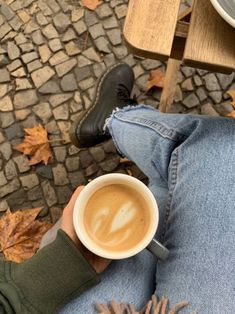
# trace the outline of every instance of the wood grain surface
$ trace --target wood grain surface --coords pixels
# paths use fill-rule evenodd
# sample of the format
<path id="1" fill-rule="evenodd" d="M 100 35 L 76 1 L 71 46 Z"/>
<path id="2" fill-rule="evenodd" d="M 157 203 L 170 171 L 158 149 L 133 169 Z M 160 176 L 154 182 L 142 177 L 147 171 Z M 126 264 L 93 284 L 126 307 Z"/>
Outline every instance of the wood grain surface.
<path id="1" fill-rule="evenodd" d="M 194 4 L 191 19 L 183 60 L 184 64 L 191 66 L 219 72 L 231 72 L 235 70 L 235 29 L 225 22 L 215 10 L 209 0 L 194 0 Z"/>
<path id="2" fill-rule="evenodd" d="M 180 4 L 180 0 L 130 0 L 124 27 L 124 37 L 128 46 L 131 48 L 132 52 L 140 56 L 148 57 L 156 59 L 167 60 L 170 56 L 172 47 Z"/>
<path id="3" fill-rule="evenodd" d="M 159 108 L 161 112 L 169 112 L 174 100 L 175 93 L 178 80 L 178 73 L 180 69 L 181 61 L 173 59 L 170 58 L 168 61 L 164 83 L 164 87 L 161 95 L 160 104 Z"/>

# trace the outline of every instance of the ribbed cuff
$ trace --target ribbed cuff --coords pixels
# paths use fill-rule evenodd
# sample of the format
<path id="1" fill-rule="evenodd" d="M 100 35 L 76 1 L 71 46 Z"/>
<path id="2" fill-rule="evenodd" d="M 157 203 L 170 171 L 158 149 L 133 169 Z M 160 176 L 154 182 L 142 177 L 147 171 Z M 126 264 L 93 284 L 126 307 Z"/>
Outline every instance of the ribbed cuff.
<path id="1" fill-rule="evenodd" d="M 58 309 L 96 284 L 100 281 L 98 276 L 95 271 L 79 251 L 72 240 L 60 228 L 55 241 L 42 249 L 34 256 L 29 260 L 21 264 L 10 263 L 6 263 L 4 272 L 7 282 L 14 286 L 24 305 L 29 311 L 29 313 L 56 313 Z"/>

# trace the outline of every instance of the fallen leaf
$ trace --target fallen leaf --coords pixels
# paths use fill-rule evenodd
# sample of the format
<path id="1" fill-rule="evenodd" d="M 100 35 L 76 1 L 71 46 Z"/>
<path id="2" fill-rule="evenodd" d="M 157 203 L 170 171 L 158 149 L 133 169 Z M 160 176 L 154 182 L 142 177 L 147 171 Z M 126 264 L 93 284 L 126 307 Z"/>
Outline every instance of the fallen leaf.
<path id="1" fill-rule="evenodd" d="M 40 242 L 42 237 L 52 226 L 49 222 L 43 221 L 35 220 L 37 216 L 41 210 L 41 208 L 35 208 L 21 211 L 17 211 L 12 214 L 9 208 L 0 220 L 0 252 L 4 252 L 3 253 L 6 259 L 16 262 L 22 262 L 28 259 L 34 255 L 39 247 Z"/>
<path id="2" fill-rule="evenodd" d="M 120 161 L 119 161 L 121 164 L 132 163 L 128 158 L 124 157 L 125 158 L 120 157 Z"/>
<path id="3" fill-rule="evenodd" d="M 32 128 L 25 128 L 24 131 L 29 135 L 26 135 L 24 141 L 14 148 L 21 152 L 22 152 L 27 155 L 31 155 L 32 157 L 30 161 L 29 160 L 29 165 L 34 165 L 40 163 L 41 161 L 45 164 L 47 164 L 49 159 L 52 155 L 47 135 L 47 131 L 43 128 L 44 127 L 40 124 Z"/>
<path id="4" fill-rule="evenodd" d="M 148 91 L 154 87 L 161 88 L 165 87 L 164 86 L 164 82 L 165 76 L 163 72 L 161 70 L 157 69 L 150 72 L 150 75 L 147 84 L 147 91 Z"/>
<path id="5" fill-rule="evenodd" d="M 91 10 L 95 10 L 101 3 L 102 5 L 102 1 L 100 0 L 82 0 L 82 4 L 85 8 L 86 7 Z"/>
<path id="6" fill-rule="evenodd" d="M 229 90 L 228 92 L 227 90 L 227 94 L 230 96 L 231 96 L 232 99 L 231 104 L 235 109 L 235 90 Z"/>
<path id="7" fill-rule="evenodd" d="M 235 110 L 231 111 L 228 115 L 225 116 L 228 117 L 235 118 Z"/>

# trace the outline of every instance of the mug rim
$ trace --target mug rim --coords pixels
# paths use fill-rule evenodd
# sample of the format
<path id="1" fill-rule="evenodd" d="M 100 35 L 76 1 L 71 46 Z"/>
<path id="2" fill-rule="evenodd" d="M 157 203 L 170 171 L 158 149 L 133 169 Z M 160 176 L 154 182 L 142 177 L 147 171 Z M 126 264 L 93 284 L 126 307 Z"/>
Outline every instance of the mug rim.
<path id="1" fill-rule="evenodd" d="M 84 188 L 80 193 L 75 202 L 73 213 L 73 224 L 77 235 L 79 239 L 86 248 L 95 254 L 101 257 L 111 259 L 120 259 L 127 258 L 133 256 L 137 254 L 147 247 L 153 239 L 158 227 L 159 219 L 159 212 L 157 202 L 155 198 L 152 193 L 146 185 L 139 180 L 126 174 L 112 173 L 110 174 L 106 174 L 96 178 L 87 184 Z M 149 208 L 154 208 L 150 211 L 152 216 L 151 219 L 149 229 L 146 236 L 141 240 L 139 245 L 136 245 L 130 249 L 120 252 L 111 252 L 105 249 L 98 247 L 98 244 L 94 243 L 86 231 L 83 222 L 82 224 L 83 215 L 87 202 L 91 195 L 95 193 L 99 189 L 106 185 L 116 183 L 111 183 L 112 180 L 120 179 L 122 180 L 116 184 L 125 184 L 130 187 L 132 187 L 126 183 L 134 183 L 135 187 L 142 191 L 145 196 L 144 197 L 148 199 L 149 204 Z M 94 192 L 90 194 L 92 190 Z M 102 182 L 104 184 L 101 186 Z"/>
<path id="2" fill-rule="evenodd" d="M 210 0 L 215 9 L 222 18 L 234 28 L 235 28 L 235 19 L 228 14 L 225 10 L 220 4 L 217 0 Z"/>

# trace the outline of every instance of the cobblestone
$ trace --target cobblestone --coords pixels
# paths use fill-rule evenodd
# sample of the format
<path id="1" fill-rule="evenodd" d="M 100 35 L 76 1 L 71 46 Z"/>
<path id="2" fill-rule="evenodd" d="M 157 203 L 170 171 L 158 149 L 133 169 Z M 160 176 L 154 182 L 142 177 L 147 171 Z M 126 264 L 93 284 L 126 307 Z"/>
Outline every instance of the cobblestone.
<path id="1" fill-rule="evenodd" d="M 0 186 L 2 186 L 6 184 L 7 184 L 7 180 L 5 176 L 3 171 L 0 171 Z"/>
<path id="2" fill-rule="evenodd" d="M 2 122 L 1 126 L 3 129 L 8 127 L 9 126 L 14 123 L 15 119 L 13 113 L 11 112 L 6 112 L 8 113 L 4 113 L 0 114 L 0 115 Z"/>
<path id="3" fill-rule="evenodd" d="M 57 161 L 62 163 L 63 162 L 65 161 L 67 153 L 66 148 L 67 147 L 62 146 L 60 147 L 55 147 L 53 148 L 55 156 Z"/>
<path id="4" fill-rule="evenodd" d="M 51 182 L 45 181 L 41 183 L 42 188 L 44 197 L 46 201 L 48 206 L 51 206 L 56 204 L 57 202 L 57 198 L 54 190 L 50 183 Z"/>
<path id="5" fill-rule="evenodd" d="M 54 182 L 55 184 L 60 186 L 61 185 L 65 185 L 69 183 L 67 176 L 67 173 L 65 167 L 61 164 L 59 164 L 52 168 L 52 169 L 54 180 Z"/>
<path id="6" fill-rule="evenodd" d="M 0 69 L 0 83 L 10 82 L 10 77 L 9 73 L 7 69 Z"/>
<path id="7" fill-rule="evenodd" d="M 57 52 L 57 51 L 62 49 L 63 48 L 61 42 L 58 38 L 57 38 L 50 40 L 48 43 L 50 48 L 53 52 Z"/>
<path id="8" fill-rule="evenodd" d="M 55 71 L 48 66 L 46 66 L 44 67 L 39 69 L 33 72 L 32 72 L 31 76 L 34 83 L 37 88 L 41 86 L 45 83 L 52 77 L 55 75 Z"/>
<path id="9" fill-rule="evenodd" d="M 42 94 L 56 94 L 61 92 L 61 90 L 57 82 L 53 81 L 48 81 L 48 82 L 41 86 L 38 91 Z"/>
<path id="10" fill-rule="evenodd" d="M 53 18 L 53 22 L 58 32 L 61 33 L 65 32 L 70 24 L 70 21 L 68 16 L 63 13 L 59 13 Z"/>
<path id="11" fill-rule="evenodd" d="M 68 105 L 66 104 L 58 106 L 54 109 L 53 110 L 53 114 L 55 119 L 58 120 L 67 120 L 69 116 L 69 114 Z"/>
<path id="12" fill-rule="evenodd" d="M 50 119 L 52 115 L 52 114 L 49 103 L 45 102 L 39 104 L 34 106 L 33 109 L 34 113 L 41 119 L 43 123 L 47 123 Z"/>
<path id="13" fill-rule="evenodd" d="M 133 92 L 139 101 L 158 107 L 161 95 L 160 88 L 146 95 L 146 84 L 150 71 L 158 68 L 165 69 L 165 63 L 155 60 L 139 58 L 129 53 L 123 41 L 122 34 L 124 19 L 127 9 L 127 1 L 121 0 L 104 1 L 94 12 L 82 7 L 82 3 L 64 0 L 6 0 L 2 9 L 6 17 L 0 11 L 0 120 L 0 176 L 3 185 L 0 184 L 1 207 L 4 211 L 9 204 L 13 210 L 30 206 L 44 206 L 40 215 L 44 219 L 55 221 L 61 216 L 61 210 L 71 194 L 71 189 L 109 171 L 127 173 L 125 166 L 119 164 L 119 157 L 112 140 L 86 150 L 82 150 L 72 145 L 68 133 L 72 122 L 92 103 L 96 80 L 106 68 L 119 62 L 126 62 L 133 68 L 136 79 Z M 171 112 L 176 113 L 206 114 L 211 116 L 226 115 L 233 110 L 227 90 L 235 88 L 235 80 L 234 73 L 228 75 L 182 66 L 178 76 L 178 83 Z M 28 158 L 13 148 L 23 140 L 23 128 L 33 126 L 40 123 L 47 129 L 53 153 L 48 165 L 39 164 L 32 167 L 28 165 Z M 144 176 L 136 166 L 131 165 L 130 169 L 133 175 L 144 180 Z"/>
<path id="14" fill-rule="evenodd" d="M 20 173 L 23 173 L 28 171 L 29 169 L 30 171 L 30 167 L 28 162 L 28 158 L 24 155 L 20 155 L 15 157 L 14 158 L 14 162 L 15 162 Z"/>
<path id="15" fill-rule="evenodd" d="M 72 98 L 73 94 L 71 93 L 67 93 L 63 94 L 60 94 L 52 96 L 49 99 L 49 101 L 52 106 L 55 107 L 65 102 L 71 98 Z"/>
<path id="16" fill-rule="evenodd" d="M 203 105 L 202 104 L 201 110 L 201 114 L 206 115 L 217 117 L 219 116 L 219 115 L 215 109 L 213 107 L 211 103 L 207 103 Z"/>
<path id="17" fill-rule="evenodd" d="M 66 75 L 62 78 L 61 83 L 61 87 L 64 92 L 69 91 L 73 91 L 77 90 L 78 87 L 77 84 L 74 74 L 71 73 L 71 74 Z"/>
<path id="18" fill-rule="evenodd" d="M 17 172 L 16 167 L 13 161 L 11 160 L 10 160 L 6 163 L 5 167 L 4 172 L 5 170 L 5 175 L 8 181 L 9 180 L 10 180 L 16 177 L 17 177 Z"/>
<path id="19" fill-rule="evenodd" d="M 11 111 L 13 110 L 13 106 L 11 98 L 8 96 L 3 97 L 5 98 L 0 99 L 0 111 Z"/>
<path id="20" fill-rule="evenodd" d="M 15 94 L 13 102 L 14 102 L 14 105 L 15 109 L 20 109 L 28 107 L 37 103 L 38 102 L 38 98 L 37 94 L 35 90 L 29 90 L 25 91 L 21 91 Z"/>
<path id="21" fill-rule="evenodd" d="M 3 186 L 0 190 L 0 198 L 2 198 L 7 195 L 15 191 L 20 187 L 20 183 L 18 179 L 16 178 L 14 179 L 7 184 Z"/>
<path id="22" fill-rule="evenodd" d="M 38 167 L 37 166 L 36 172 L 38 175 L 44 178 L 51 179 L 53 178 L 52 170 L 50 166 L 48 165 L 42 165 Z"/>
<path id="23" fill-rule="evenodd" d="M 9 141 L 15 138 L 20 138 L 24 135 L 23 134 L 22 130 L 20 126 L 17 122 L 12 125 L 6 128 L 5 128 L 4 132 L 5 131 L 6 136 Z"/>
<path id="24" fill-rule="evenodd" d="M 3 157 L 6 161 L 9 160 L 10 156 L 11 158 L 12 153 L 12 149 L 10 143 L 6 142 L 4 142 L 4 143 L 0 145 L 0 151 Z"/>
<path id="25" fill-rule="evenodd" d="M 39 184 L 39 182 L 38 178 L 36 174 L 30 174 L 22 176 L 20 178 L 23 188 L 27 190 L 31 189 Z"/>
<path id="26" fill-rule="evenodd" d="M 64 187 L 57 187 L 56 190 L 58 198 L 58 203 L 61 204 L 66 204 L 69 200 L 72 194 L 72 193 L 71 189 L 67 186 L 62 186 Z"/>
<path id="27" fill-rule="evenodd" d="M 12 42 L 9 41 L 7 44 L 7 49 L 8 57 L 12 60 L 17 59 L 20 55 L 20 50 L 16 44 Z"/>
<path id="28" fill-rule="evenodd" d="M 183 100 L 183 104 L 188 108 L 192 108 L 197 106 L 199 104 L 199 100 L 195 94 L 191 94 L 189 95 Z"/>
<path id="29" fill-rule="evenodd" d="M 210 73 L 208 74 L 204 77 L 206 88 L 210 91 L 220 90 L 220 87 L 217 79 L 214 73 Z"/>
<path id="30" fill-rule="evenodd" d="M 61 77 L 68 73 L 69 72 L 75 67 L 77 63 L 76 59 L 71 59 L 69 60 L 64 62 L 56 66 L 55 68 L 58 76 Z"/>

